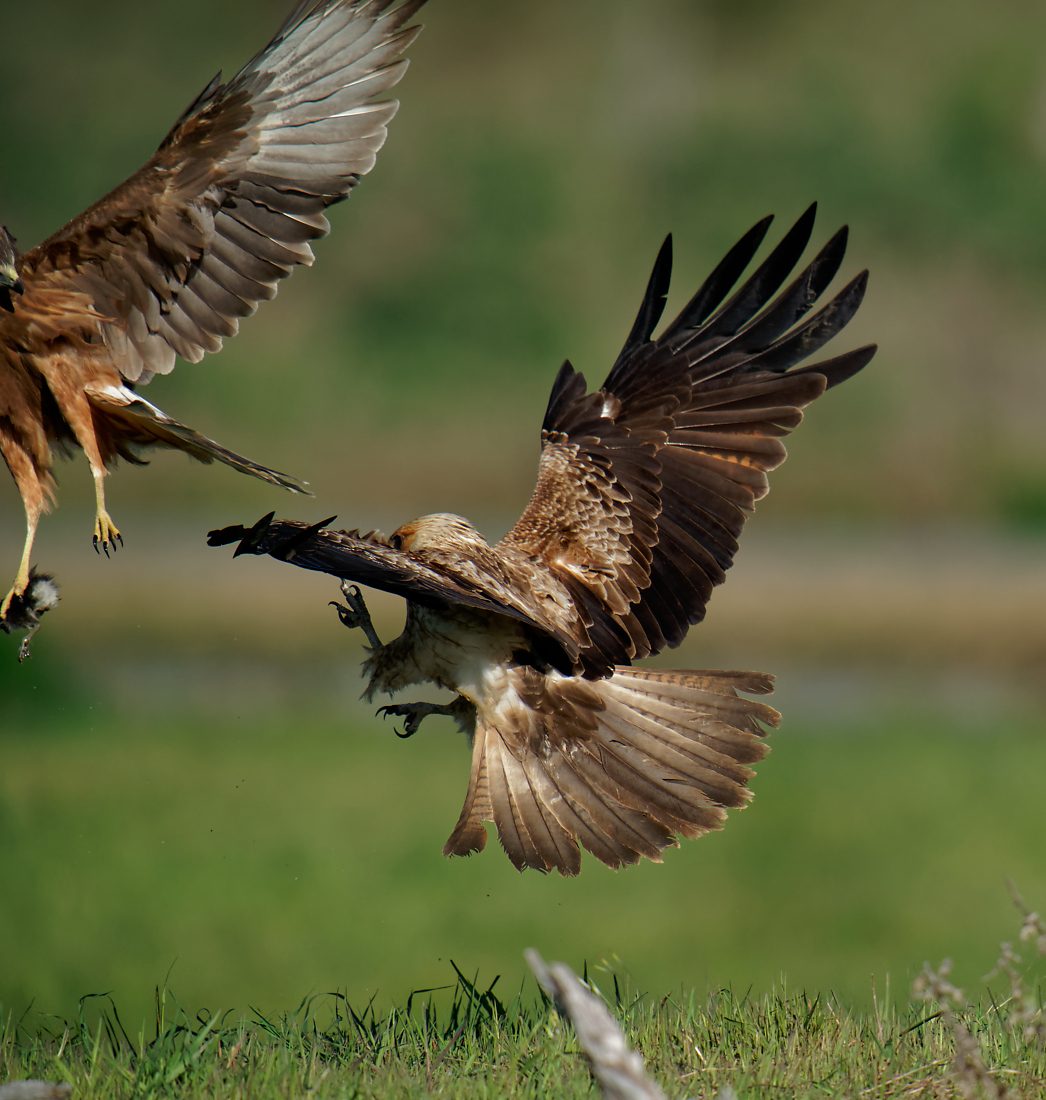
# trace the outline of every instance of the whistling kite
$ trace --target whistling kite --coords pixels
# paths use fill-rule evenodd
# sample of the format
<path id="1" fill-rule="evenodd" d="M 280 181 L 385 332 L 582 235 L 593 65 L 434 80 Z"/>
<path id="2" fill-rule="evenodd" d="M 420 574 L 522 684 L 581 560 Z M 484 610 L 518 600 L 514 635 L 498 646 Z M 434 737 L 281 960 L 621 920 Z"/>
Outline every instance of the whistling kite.
<path id="1" fill-rule="evenodd" d="M 265 518 L 250 532 L 239 526 L 210 534 L 212 546 L 241 541 L 237 553 L 263 554 L 340 577 L 348 606 L 336 605 L 344 625 L 363 628 L 371 644 L 366 697 L 430 680 L 458 695 L 450 706 L 421 703 L 381 708 L 406 719 L 406 736 L 432 713 L 453 715 L 472 742 L 472 774 L 462 814 L 443 852 L 463 856 L 485 847 L 484 821 L 492 820 L 515 867 L 578 873 L 581 845 L 611 867 L 653 858 L 665 847 L 721 826 L 728 808 L 746 805 L 751 765 L 765 755 L 764 727 L 777 725 L 777 711 L 741 695 L 769 693 L 773 678 L 753 672 L 640 670 L 629 663 L 680 643 L 732 563 L 742 525 L 787 452 L 781 439 L 800 423 L 805 405 L 863 368 L 875 354 L 873 345 L 794 370 L 847 324 L 862 301 L 868 272 L 861 273 L 816 313 L 809 312 L 841 265 L 848 231 L 840 230 L 776 298 L 809 241 L 815 215 L 812 206 L 737 291 L 727 296 L 757 251 L 772 219 L 762 220 L 732 248 L 674 322 L 652 339 L 665 306 L 671 266 L 670 240 L 661 250 L 634 326 L 602 389 L 587 394 L 585 379 L 566 362 L 555 381 L 543 425 L 539 476 L 531 501 L 513 529 L 494 547 L 458 515 L 429 515 L 403 525 L 389 538 Z M 403 634 L 386 646 L 378 641 L 359 591 L 346 581 L 360 582 L 407 598 L 407 619 Z"/>
<path id="2" fill-rule="evenodd" d="M 297 265 L 314 261 L 309 242 L 329 232 L 323 209 L 345 198 L 360 177 L 372 168 L 398 103 L 375 100 L 399 82 L 407 63 L 400 57 L 419 30 L 406 25 L 425 0 L 305 0 L 266 47 L 226 84 L 217 76 L 190 105 L 146 166 L 42 244 L 17 259 L 9 234 L 0 229 L 0 450 L 23 496 L 28 532 L 15 584 L 0 606 L 0 620 L 28 585 L 31 550 L 40 516 L 53 501 L 52 446 L 78 445 L 87 455 L 96 491 L 95 547 L 107 551 L 122 539 L 105 506 L 105 470 L 120 457 L 136 462 L 143 447 L 174 447 L 203 462 L 217 461 L 276 485 L 304 492 L 301 482 L 235 454 L 161 412 L 139 395 L 136 388 L 173 369 L 177 355 L 194 363 L 215 351 Z"/>

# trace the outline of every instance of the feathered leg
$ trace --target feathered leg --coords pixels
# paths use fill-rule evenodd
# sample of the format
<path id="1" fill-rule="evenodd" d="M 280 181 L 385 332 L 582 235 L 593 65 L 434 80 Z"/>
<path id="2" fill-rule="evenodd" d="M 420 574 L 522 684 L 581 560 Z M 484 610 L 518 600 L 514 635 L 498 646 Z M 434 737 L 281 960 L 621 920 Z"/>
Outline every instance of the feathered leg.
<path id="1" fill-rule="evenodd" d="M 94 482 L 96 502 L 96 519 L 92 542 L 97 553 L 104 552 L 106 556 L 119 545 L 123 545 L 122 536 L 106 509 L 104 484 L 107 473 L 95 429 L 93 410 L 87 396 L 82 392 L 56 391 L 52 384 L 51 389 L 66 420 L 88 460 Z"/>
<path id="2" fill-rule="evenodd" d="M 0 436 L 0 450 L 14 478 L 22 499 L 26 517 L 27 531 L 21 562 L 13 585 L 0 604 L 0 620 L 6 618 L 12 599 L 23 595 L 29 582 L 31 554 L 40 518 L 45 508 L 49 489 L 41 478 L 29 453 L 10 437 Z"/>

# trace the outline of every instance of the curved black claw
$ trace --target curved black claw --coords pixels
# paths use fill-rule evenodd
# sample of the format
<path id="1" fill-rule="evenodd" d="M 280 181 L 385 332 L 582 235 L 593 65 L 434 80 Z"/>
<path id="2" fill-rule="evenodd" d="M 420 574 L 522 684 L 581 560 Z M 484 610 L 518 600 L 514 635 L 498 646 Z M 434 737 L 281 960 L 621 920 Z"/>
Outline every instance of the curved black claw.
<path id="1" fill-rule="evenodd" d="M 346 628 L 353 629 L 360 627 L 362 625 L 359 612 L 355 608 L 343 605 L 335 601 L 329 601 L 328 605 L 335 608 L 341 622 Z"/>
<path id="2" fill-rule="evenodd" d="M 391 716 L 396 717 L 403 717 L 407 719 L 403 732 L 394 729 L 395 736 L 400 739 L 409 739 L 417 733 L 423 716 L 418 714 L 415 709 L 408 705 L 387 705 L 379 708 L 376 712 L 376 716 L 380 716 L 386 720 Z"/>
<path id="3" fill-rule="evenodd" d="M 358 586 L 343 579 L 340 584 L 340 590 L 346 602 L 345 606 L 330 600 L 329 605 L 336 608 L 341 622 L 345 627 L 352 629 L 358 628 L 362 630 L 372 650 L 380 650 L 382 645 L 376 633 L 362 592 Z"/>
<path id="4" fill-rule="evenodd" d="M 93 536 L 92 541 L 96 554 L 104 554 L 108 560 L 110 556 L 110 552 L 115 553 L 117 549 L 117 543 L 121 549 L 125 546 L 121 533 L 115 533 L 111 539 L 101 539 L 97 534 Z"/>

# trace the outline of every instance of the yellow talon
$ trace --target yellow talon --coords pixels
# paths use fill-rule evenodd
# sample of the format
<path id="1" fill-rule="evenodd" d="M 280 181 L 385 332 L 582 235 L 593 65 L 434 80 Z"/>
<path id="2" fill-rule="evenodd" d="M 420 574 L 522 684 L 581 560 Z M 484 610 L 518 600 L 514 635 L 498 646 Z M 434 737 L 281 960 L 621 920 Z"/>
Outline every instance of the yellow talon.
<path id="1" fill-rule="evenodd" d="M 118 543 L 122 548 L 123 540 L 119 530 L 107 512 L 102 511 L 97 514 L 93 542 L 96 552 L 104 552 L 107 558 L 111 548 L 114 552 Z"/>

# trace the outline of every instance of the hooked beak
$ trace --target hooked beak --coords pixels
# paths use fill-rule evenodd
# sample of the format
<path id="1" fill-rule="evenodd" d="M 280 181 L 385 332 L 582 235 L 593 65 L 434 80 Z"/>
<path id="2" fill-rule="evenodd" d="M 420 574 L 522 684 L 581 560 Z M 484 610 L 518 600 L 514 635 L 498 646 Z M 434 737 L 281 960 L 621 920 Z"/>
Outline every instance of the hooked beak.
<path id="1" fill-rule="evenodd" d="M 17 294 L 22 295 L 25 289 L 24 285 L 13 265 L 0 268 L 0 286 L 5 286 Z"/>

